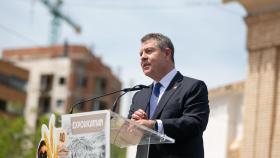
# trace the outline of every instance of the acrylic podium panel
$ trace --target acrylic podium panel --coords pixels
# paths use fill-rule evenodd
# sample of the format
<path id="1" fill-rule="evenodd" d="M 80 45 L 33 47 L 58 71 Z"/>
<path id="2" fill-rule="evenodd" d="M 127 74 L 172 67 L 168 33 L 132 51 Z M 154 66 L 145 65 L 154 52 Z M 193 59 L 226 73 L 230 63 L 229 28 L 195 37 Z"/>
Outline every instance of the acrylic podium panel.
<path id="1" fill-rule="evenodd" d="M 174 143 L 175 141 L 171 138 L 165 135 L 159 133 L 153 130 L 141 125 L 135 123 L 135 122 L 123 117 L 118 114 L 111 111 L 111 115 L 110 126 L 111 130 L 110 131 L 110 143 L 122 148 L 134 145 L 142 145 L 155 144 L 159 144 Z"/>
<path id="2" fill-rule="evenodd" d="M 87 157 L 102 158 L 110 158 L 111 155 L 110 150 L 110 144 L 114 144 L 114 145 L 122 148 L 135 145 L 147 145 L 147 149 L 149 149 L 149 144 L 157 144 L 174 143 L 174 139 L 138 124 L 109 110 L 101 110 L 97 111 L 69 114 L 65 114 L 61 116 L 61 127 L 55 127 L 55 116 L 53 113 L 49 120 L 49 126 L 43 124 L 41 130 L 41 139 L 38 146 L 36 157 L 38 158 L 46 156 L 50 158 L 83 158 Z M 148 157 L 149 152 L 146 152 L 144 157 Z M 47 147 L 47 152 L 41 149 Z"/>

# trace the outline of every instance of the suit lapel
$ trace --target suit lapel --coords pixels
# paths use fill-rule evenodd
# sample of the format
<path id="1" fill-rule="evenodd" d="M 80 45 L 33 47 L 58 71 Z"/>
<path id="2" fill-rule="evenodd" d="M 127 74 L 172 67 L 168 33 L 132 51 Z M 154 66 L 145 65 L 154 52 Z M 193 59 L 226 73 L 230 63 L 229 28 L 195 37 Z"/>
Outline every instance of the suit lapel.
<path id="1" fill-rule="evenodd" d="M 156 119 L 160 114 L 166 104 L 169 100 L 170 98 L 174 93 L 180 86 L 181 85 L 180 82 L 182 81 L 183 77 L 180 72 L 177 72 L 177 73 L 173 79 L 170 83 L 166 90 L 162 96 L 158 104 L 152 117 L 152 119 Z"/>
<path id="2" fill-rule="evenodd" d="M 148 115 L 149 117 L 149 113 L 150 109 L 149 107 L 151 94 L 152 92 L 152 85 L 150 85 L 148 89 L 145 89 L 145 93 L 143 93 L 142 100 L 145 102 L 142 104 L 142 108 L 140 109 L 143 109 Z"/>

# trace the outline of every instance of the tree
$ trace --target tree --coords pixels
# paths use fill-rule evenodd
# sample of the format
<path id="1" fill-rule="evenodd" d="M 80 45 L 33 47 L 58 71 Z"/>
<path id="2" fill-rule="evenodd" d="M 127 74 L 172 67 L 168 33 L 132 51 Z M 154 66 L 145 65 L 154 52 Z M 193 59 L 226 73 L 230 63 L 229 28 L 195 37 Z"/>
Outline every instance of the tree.
<path id="1" fill-rule="evenodd" d="M 24 121 L 23 117 L 20 117 L 15 119 L 1 118 L 0 121 L 0 130 L 1 128 L 0 137 L 0 157 L 11 157 L 9 158 L 18 157 L 22 157 L 21 154 L 23 153 L 22 146 L 21 144 L 26 136 L 23 133 L 24 125 Z"/>
<path id="2" fill-rule="evenodd" d="M 25 122 L 23 116 L 19 116 L 15 118 L 11 118 L 1 117 L 0 120 L 0 130 L 1 128 L 0 137 L 0 157 L 16 158 L 20 157 L 27 158 L 33 158 L 36 154 L 37 145 L 40 139 L 41 131 L 41 125 L 44 123 L 48 123 L 48 117 L 42 115 L 39 119 L 37 128 L 35 134 L 31 136 L 32 135 L 26 135 L 24 132 Z M 31 150 L 26 150 L 26 145 L 25 147 L 26 142 L 31 142 L 32 146 Z"/>

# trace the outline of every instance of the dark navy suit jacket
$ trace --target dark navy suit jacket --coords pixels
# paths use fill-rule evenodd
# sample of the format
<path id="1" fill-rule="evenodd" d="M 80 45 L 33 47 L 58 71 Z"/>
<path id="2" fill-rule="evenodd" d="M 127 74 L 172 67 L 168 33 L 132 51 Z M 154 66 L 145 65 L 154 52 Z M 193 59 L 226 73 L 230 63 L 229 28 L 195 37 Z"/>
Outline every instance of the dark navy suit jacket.
<path id="1" fill-rule="evenodd" d="M 164 132 L 164 134 L 176 140 L 174 144 L 150 145 L 149 152 L 149 158 L 204 158 L 203 137 L 202 139 L 203 133 L 207 126 L 209 114 L 208 95 L 207 87 L 203 81 L 183 76 L 179 71 L 177 73 L 162 96 L 151 119 L 158 119 L 162 120 Z M 134 95 L 128 116 L 129 119 L 135 110 L 142 109 L 149 113 L 149 103 L 152 91 L 152 84 L 150 88 L 144 89 L 138 92 Z M 137 147 L 137 158 L 146 158 L 148 148 L 145 144 Z"/>

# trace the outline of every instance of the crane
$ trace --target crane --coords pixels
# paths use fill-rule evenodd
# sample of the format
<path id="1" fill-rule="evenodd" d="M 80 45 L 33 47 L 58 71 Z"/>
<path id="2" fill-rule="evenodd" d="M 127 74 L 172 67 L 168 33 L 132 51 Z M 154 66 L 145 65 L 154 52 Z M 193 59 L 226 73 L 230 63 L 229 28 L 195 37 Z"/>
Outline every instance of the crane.
<path id="1" fill-rule="evenodd" d="M 60 11 L 60 7 L 62 6 L 63 2 L 63 0 L 55 0 L 57 1 L 53 4 L 48 0 L 41 0 L 41 1 L 49 10 L 53 17 L 51 24 L 50 42 L 50 44 L 56 44 L 58 39 L 58 37 L 59 29 L 61 25 L 61 21 L 64 21 L 70 25 L 76 32 L 76 33 L 80 33 L 81 31 L 81 27 L 76 23 L 69 17 Z"/>

